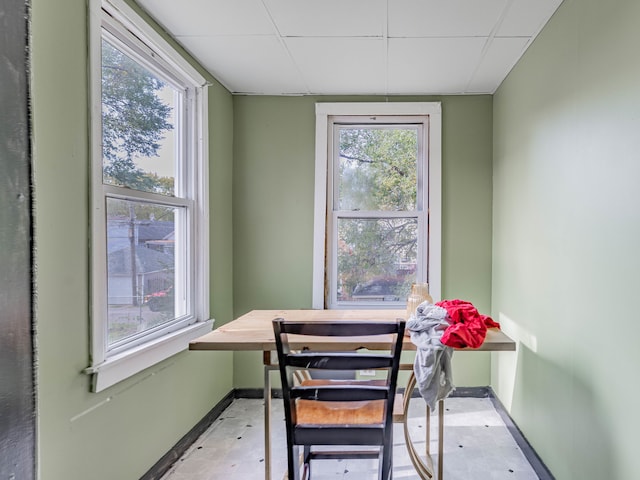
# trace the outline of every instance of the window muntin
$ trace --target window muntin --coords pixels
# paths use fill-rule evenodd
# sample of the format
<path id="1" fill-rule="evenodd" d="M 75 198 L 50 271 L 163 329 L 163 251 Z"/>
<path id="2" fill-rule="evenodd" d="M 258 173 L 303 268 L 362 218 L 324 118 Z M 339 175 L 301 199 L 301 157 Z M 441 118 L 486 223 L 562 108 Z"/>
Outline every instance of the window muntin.
<path id="1" fill-rule="evenodd" d="M 108 334 L 107 345 L 109 349 L 125 344 L 148 333 L 180 320 L 188 314 L 191 304 L 185 296 L 187 289 L 184 267 L 187 256 L 187 248 L 174 232 L 183 230 L 181 225 L 187 213 L 185 208 L 107 197 L 107 312 Z"/>
<path id="2" fill-rule="evenodd" d="M 354 218 L 336 215 L 337 229 L 337 250 L 336 254 L 337 280 L 337 303 L 350 302 L 399 302 L 407 298 L 411 284 L 416 282 L 417 251 L 418 241 L 418 219 L 409 217 L 373 218 Z"/>
<path id="3" fill-rule="evenodd" d="M 440 102 L 339 102 L 339 103 L 316 103 L 316 130 L 314 216 L 312 308 L 398 308 L 404 305 L 404 300 L 375 302 L 364 301 L 338 302 L 338 287 L 331 287 L 338 274 L 337 260 L 339 244 L 338 239 L 338 216 L 344 219 L 352 218 L 364 220 L 394 218 L 417 219 L 418 236 L 420 240 L 416 255 L 416 282 L 429 282 L 429 290 L 435 300 L 441 297 L 441 173 L 442 147 L 442 115 Z M 338 136 L 335 132 L 335 125 L 345 125 L 355 127 L 362 125 L 372 128 L 377 125 L 396 126 L 400 128 L 421 127 L 417 149 L 416 205 L 414 212 L 399 210 L 356 210 L 362 206 L 350 201 L 340 204 L 338 191 L 340 187 L 335 177 L 338 169 L 333 161 L 339 156 Z M 396 204 L 410 205 L 412 203 L 400 200 Z M 400 261 L 397 268 L 406 268 L 405 263 Z"/>
<path id="4" fill-rule="evenodd" d="M 153 68 L 153 58 L 147 58 L 137 49 L 131 47 L 132 39 L 111 27 L 111 20 L 105 20 L 101 49 L 102 188 L 105 200 L 104 220 L 106 224 L 106 325 L 105 346 L 107 353 L 125 350 L 163 334 L 168 329 L 193 322 L 194 314 L 192 296 L 188 295 L 188 285 L 193 285 L 192 230 L 188 227 L 193 224 L 192 190 L 188 175 L 195 170 L 187 167 L 196 161 L 190 151 L 185 148 L 188 131 L 193 129 L 192 120 L 186 112 L 186 99 L 194 88 L 186 84 L 176 86 L 175 79 L 163 74 L 164 65 Z M 122 244 L 125 230 L 126 245 Z"/>
<path id="5" fill-rule="evenodd" d="M 92 269 L 91 364 L 84 372 L 92 374 L 92 390 L 100 391 L 187 348 L 189 341 L 209 331 L 213 322 L 208 316 L 208 238 L 207 101 L 206 80 L 123 0 L 105 0 L 90 4 L 91 34 L 90 38 L 92 111 L 91 242 Z"/>
<path id="6" fill-rule="evenodd" d="M 428 240 L 427 236 L 428 172 L 427 144 L 428 116 L 329 116 L 328 121 L 327 151 L 331 153 L 328 163 L 327 209 L 325 283 L 325 305 L 329 308 L 404 306 L 412 282 L 428 280 Z"/>
<path id="7" fill-rule="evenodd" d="M 106 37 L 102 41 L 101 72 L 101 101 L 103 168 L 103 183 L 137 190 L 174 196 L 176 175 L 180 160 L 180 153 L 176 147 L 177 141 L 183 134 L 184 127 L 181 114 L 184 103 L 184 89 L 176 88 L 159 74 L 152 72 L 140 61 L 135 59 L 133 54 L 127 54 L 128 47 L 104 30 Z"/>
<path id="8" fill-rule="evenodd" d="M 392 125 L 344 125 L 336 124 L 334 137 L 340 139 L 335 145 L 339 152 L 333 154 L 336 165 L 335 171 L 336 197 L 334 201 L 337 210 L 363 210 L 408 211 L 415 210 L 418 199 L 417 175 L 420 129 L 416 126 L 408 125 L 402 126 Z"/>

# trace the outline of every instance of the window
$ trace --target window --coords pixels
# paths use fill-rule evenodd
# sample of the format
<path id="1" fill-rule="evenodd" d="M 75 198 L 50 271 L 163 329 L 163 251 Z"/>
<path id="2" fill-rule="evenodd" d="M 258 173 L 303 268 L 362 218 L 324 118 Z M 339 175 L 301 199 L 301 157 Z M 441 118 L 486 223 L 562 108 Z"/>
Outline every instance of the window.
<path id="1" fill-rule="evenodd" d="M 110 0 L 92 8 L 92 99 L 93 105 L 92 204 L 92 365 L 86 370 L 93 375 L 93 389 L 99 391 L 185 348 L 189 340 L 210 330 L 206 286 L 208 255 L 206 204 L 206 92 L 204 79 L 121 0 Z"/>
<path id="2" fill-rule="evenodd" d="M 316 106 L 316 181 L 314 243 L 314 308 L 363 308 L 380 307 L 399 308 L 405 306 L 412 282 L 429 282 L 432 296 L 440 297 L 440 170 L 441 120 L 439 103 L 387 103 L 381 104 L 359 103 L 323 103 Z"/>

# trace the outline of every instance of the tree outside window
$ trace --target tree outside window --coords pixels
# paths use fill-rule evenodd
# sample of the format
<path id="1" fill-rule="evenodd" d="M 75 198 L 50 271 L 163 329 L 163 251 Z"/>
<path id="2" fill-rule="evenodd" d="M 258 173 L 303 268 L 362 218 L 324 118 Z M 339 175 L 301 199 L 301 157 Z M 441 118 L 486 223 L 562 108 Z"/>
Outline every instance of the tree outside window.
<path id="1" fill-rule="evenodd" d="M 179 150 L 175 148 L 182 93 L 128 52 L 125 47 L 102 39 L 101 97 L 102 121 L 103 184 L 123 189 L 118 196 L 106 196 L 108 345 L 112 345 L 168 322 L 187 312 L 176 299 L 176 276 L 185 277 L 175 270 L 183 267 L 176 265 L 176 227 L 180 216 L 184 216 L 184 207 L 160 204 L 134 192 L 143 192 L 169 197 L 175 197 Z"/>
<path id="2" fill-rule="evenodd" d="M 416 214 L 418 204 L 419 128 L 412 125 L 360 125 L 336 124 L 334 137 L 338 142 L 338 150 L 334 160 L 335 178 L 333 206 L 335 220 L 337 267 L 335 279 L 338 302 L 397 302 L 405 299 L 410 290 L 410 285 L 416 281 L 416 272 L 418 248 L 418 220 Z"/>

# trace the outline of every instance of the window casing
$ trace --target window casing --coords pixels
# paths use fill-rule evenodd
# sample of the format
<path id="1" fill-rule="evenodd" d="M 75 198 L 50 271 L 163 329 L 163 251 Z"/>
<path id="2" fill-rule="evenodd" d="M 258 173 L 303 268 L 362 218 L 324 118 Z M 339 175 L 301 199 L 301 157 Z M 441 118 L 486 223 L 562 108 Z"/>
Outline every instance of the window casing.
<path id="1" fill-rule="evenodd" d="M 122 0 L 104 0 L 102 4 L 91 2 L 91 40 L 92 150 L 92 231 L 91 253 L 92 259 L 91 366 L 85 371 L 93 375 L 92 390 L 99 391 L 186 348 L 189 340 L 211 329 L 212 322 L 208 320 L 208 297 L 206 293 L 208 256 L 207 180 L 206 97 L 205 80 Z"/>
<path id="2" fill-rule="evenodd" d="M 440 294 L 440 214 L 441 116 L 439 103 L 322 103 L 316 105 L 316 184 L 315 201 L 313 308 L 403 308 L 412 282 L 429 282 L 431 295 L 437 299 Z"/>

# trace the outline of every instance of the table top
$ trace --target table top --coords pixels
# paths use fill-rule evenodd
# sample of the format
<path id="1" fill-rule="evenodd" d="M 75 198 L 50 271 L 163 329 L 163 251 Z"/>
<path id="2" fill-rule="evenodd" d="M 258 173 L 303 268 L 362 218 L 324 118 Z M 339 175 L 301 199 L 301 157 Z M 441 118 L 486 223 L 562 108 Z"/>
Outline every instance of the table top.
<path id="1" fill-rule="evenodd" d="M 374 310 L 254 310 L 190 342 L 189 350 L 246 351 L 268 351 L 275 350 L 275 341 L 273 333 L 272 320 L 278 318 L 295 321 L 385 321 L 405 318 L 406 310 L 397 310 L 378 309 Z M 379 337 L 351 337 L 341 338 L 333 337 L 330 342 L 325 341 L 316 341 L 307 337 L 302 345 L 292 341 L 292 348 L 299 349 L 305 346 L 317 349 L 333 349 L 338 348 L 348 350 L 361 348 L 378 349 L 388 348 L 390 339 L 386 342 Z M 488 330 L 484 343 L 477 349 L 466 348 L 457 350 L 470 351 L 515 351 L 515 342 L 500 330 L 493 328 Z M 406 335 L 402 348 L 409 350 L 417 349 Z"/>

